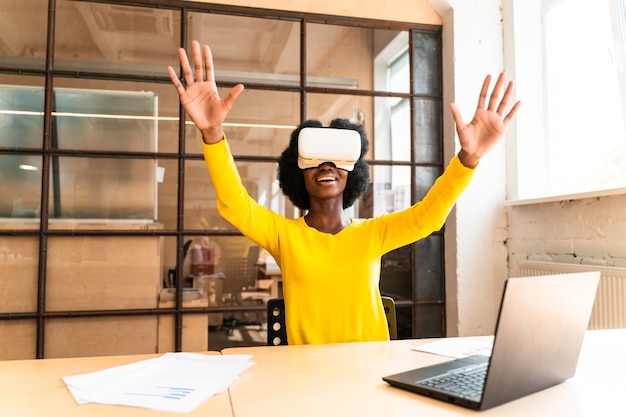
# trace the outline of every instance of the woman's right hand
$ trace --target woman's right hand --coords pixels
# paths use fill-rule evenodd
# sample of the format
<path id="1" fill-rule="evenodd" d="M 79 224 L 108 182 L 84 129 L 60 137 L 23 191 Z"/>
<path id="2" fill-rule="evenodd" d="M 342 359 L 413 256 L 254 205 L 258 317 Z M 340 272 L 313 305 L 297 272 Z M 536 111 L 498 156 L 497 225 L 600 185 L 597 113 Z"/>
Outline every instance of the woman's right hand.
<path id="1" fill-rule="evenodd" d="M 223 100 L 219 97 L 215 80 L 212 55 L 209 47 L 204 45 L 201 52 L 200 44 L 195 39 L 192 43 L 192 52 L 196 77 L 194 77 L 184 48 L 179 48 L 178 53 L 182 68 L 185 85 L 181 82 L 173 68 L 169 66 L 167 70 L 171 80 L 179 95 L 181 103 L 189 116 L 202 134 L 203 141 L 208 144 L 219 142 L 223 137 L 222 124 L 235 101 L 244 88 L 242 84 L 234 86 Z"/>

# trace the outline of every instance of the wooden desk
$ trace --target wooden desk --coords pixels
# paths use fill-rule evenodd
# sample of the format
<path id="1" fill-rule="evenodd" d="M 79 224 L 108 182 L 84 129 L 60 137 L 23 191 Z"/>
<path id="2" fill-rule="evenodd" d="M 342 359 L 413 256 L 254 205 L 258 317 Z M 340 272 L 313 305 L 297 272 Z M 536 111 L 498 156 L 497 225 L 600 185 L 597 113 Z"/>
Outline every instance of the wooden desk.
<path id="1" fill-rule="evenodd" d="M 381 342 L 296 346 L 268 346 L 225 349 L 221 354 L 252 354 L 255 365 L 241 374 L 228 391 L 212 397 L 187 416 L 262 416 L 317 416 L 394 416 L 415 415 L 432 417 L 443 416 L 516 416 L 551 417 L 624 416 L 623 396 L 626 386 L 623 376 L 626 372 L 626 329 L 614 330 L 596 330 L 587 332 L 576 376 L 559 385 L 504 405 L 482 412 L 476 412 L 391 387 L 382 380 L 382 376 L 446 360 L 438 356 L 411 350 L 415 346 L 432 340 L 403 340 Z M 182 415 L 132 407 L 94 404 L 77 405 L 61 377 L 85 373 L 151 358 L 159 355 L 131 355 L 103 357 L 6 361 L 0 362 L 0 414 L 9 416 L 118 417 Z"/>
<path id="2" fill-rule="evenodd" d="M 129 417 L 182 416 L 180 413 L 163 412 L 147 409 L 123 406 L 95 404 L 78 405 L 61 377 L 86 373 L 156 357 L 161 355 L 143 355 L 113 356 L 57 359 L 0 361 L 0 416 L 47 417 L 53 416 L 108 417 Z M 224 392 L 213 396 L 191 413 L 183 414 L 187 416 L 209 416 L 232 417 L 228 393 Z M 219 354 L 219 352 L 205 352 L 209 354 Z"/>
<path id="3" fill-rule="evenodd" d="M 483 412 L 469 410 L 395 388 L 382 381 L 382 376 L 446 360 L 442 357 L 412 350 L 416 346 L 430 340 L 399 340 L 395 341 L 328 345 L 276 346 L 224 349 L 221 354 L 252 354 L 255 365 L 242 374 L 229 388 L 234 415 L 238 417 L 259 416 L 396 416 L 458 416 L 462 415 L 483 416 L 547 416 L 551 417 L 608 416 L 625 416 L 622 398 L 626 389 L 624 378 L 626 371 L 626 330 L 597 330 L 587 332 L 576 376 L 559 385 L 512 402 Z"/>

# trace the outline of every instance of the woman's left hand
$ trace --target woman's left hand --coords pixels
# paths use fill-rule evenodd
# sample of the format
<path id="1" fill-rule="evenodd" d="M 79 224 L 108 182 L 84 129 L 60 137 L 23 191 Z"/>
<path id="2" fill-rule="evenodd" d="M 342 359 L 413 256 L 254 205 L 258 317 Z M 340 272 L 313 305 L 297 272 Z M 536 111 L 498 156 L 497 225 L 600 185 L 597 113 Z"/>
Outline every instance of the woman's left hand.
<path id="1" fill-rule="evenodd" d="M 507 114 L 503 116 L 514 87 L 513 81 L 509 81 L 501 99 L 499 98 L 505 79 L 505 73 L 501 72 L 487 103 L 487 97 L 491 78 L 490 74 L 486 76 L 482 86 L 476 111 L 473 118 L 468 124 L 464 123 L 459 110 L 455 104 L 451 102 L 450 107 L 455 123 L 461 147 L 459 158 L 466 167 L 473 168 L 477 165 L 479 160 L 503 137 L 506 132 L 508 125 L 521 105 L 520 101 L 516 102 Z"/>

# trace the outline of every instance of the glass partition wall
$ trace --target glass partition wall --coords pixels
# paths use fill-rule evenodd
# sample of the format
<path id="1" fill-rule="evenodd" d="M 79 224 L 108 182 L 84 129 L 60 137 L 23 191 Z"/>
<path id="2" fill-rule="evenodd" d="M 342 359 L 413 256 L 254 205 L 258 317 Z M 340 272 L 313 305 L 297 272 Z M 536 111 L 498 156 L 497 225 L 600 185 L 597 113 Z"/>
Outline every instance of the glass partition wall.
<path id="1" fill-rule="evenodd" d="M 302 215 L 280 192 L 276 178 L 277 158 L 288 143 L 290 133 L 303 119 L 318 119 L 325 124 L 339 116 L 364 125 L 370 141 L 369 161 L 372 181 L 366 193 L 348 210 L 351 217 L 369 217 L 402 209 L 421 199 L 442 171 L 440 28 L 410 24 L 163 0 L 156 6 L 149 1 L 0 0 L 0 236 L 0 359 L 64 357 L 216 349 L 234 345 L 265 344 L 265 304 L 268 298 L 281 295 L 280 272 L 271 256 L 244 237 L 216 212 L 216 197 L 202 157 L 199 132 L 185 117 L 165 69 L 169 64 L 178 69 L 177 48 L 195 40 L 211 45 L 221 94 L 239 82 L 247 86 L 226 120 L 229 143 L 246 188 L 262 205 L 290 218 Z M 382 260 L 381 291 L 396 300 L 400 337 L 432 337 L 446 334 L 442 232 L 388 254 Z"/>

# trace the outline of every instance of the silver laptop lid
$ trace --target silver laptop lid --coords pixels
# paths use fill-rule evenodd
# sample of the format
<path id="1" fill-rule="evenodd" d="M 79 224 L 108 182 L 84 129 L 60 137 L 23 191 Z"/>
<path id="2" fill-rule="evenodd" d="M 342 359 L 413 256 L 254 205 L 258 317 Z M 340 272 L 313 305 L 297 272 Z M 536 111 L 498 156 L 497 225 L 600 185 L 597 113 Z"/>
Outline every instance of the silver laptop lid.
<path id="1" fill-rule="evenodd" d="M 601 272 L 589 272 L 518 278 L 511 278 L 507 280 L 496 327 L 494 345 L 480 408 L 484 409 L 496 406 L 557 384 L 574 376 L 582 343 L 589 321 Z"/>

